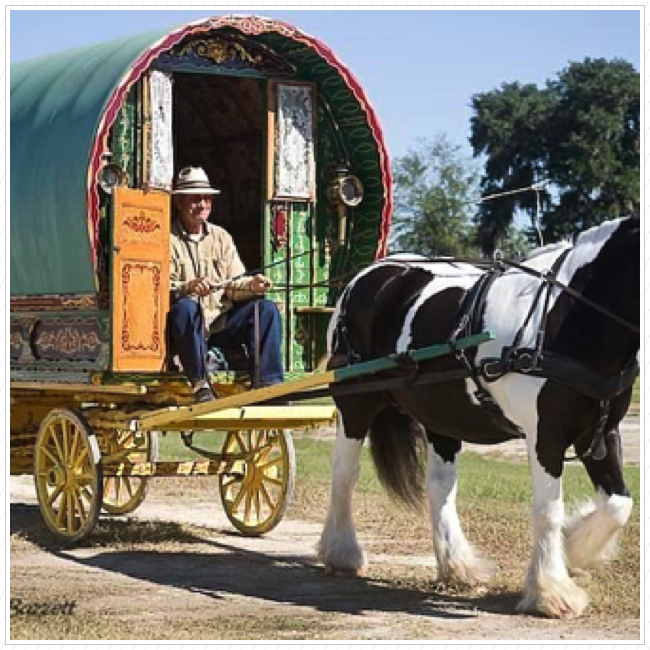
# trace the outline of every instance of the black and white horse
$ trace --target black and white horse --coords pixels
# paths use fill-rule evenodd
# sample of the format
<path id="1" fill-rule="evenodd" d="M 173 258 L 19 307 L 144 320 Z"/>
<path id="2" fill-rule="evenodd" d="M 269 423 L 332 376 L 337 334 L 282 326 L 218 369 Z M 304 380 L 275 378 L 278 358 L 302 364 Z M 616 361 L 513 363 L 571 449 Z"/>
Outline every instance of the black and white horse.
<path id="1" fill-rule="evenodd" d="M 534 547 L 519 609 L 556 617 L 580 615 L 588 603 L 586 593 L 573 582 L 568 570 L 594 566 L 612 553 L 616 536 L 629 518 L 633 503 L 623 479 L 618 426 L 628 407 L 639 347 L 640 239 L 638 217 L 609 221 L 580 235 L 573 246 L 567 243 L 540 248 L 524 261 L 526 267 L 541 272 L 553 268 L 556 279 L 571 289 L 552 284 L 540 292 L 541 277 L 512 267 L 496 276 L 473 306 L 479 330 L 489 330 L 497 337 L 468 355 L 472 368 L 480 368 L 485 359 L 504 359 L 503 349 L 512 346 L 539 352 L 539 331 L 545 330 L 542 358 L 555 355 L 560 361 L 553 378 L 535 375 L 528 364 L 512 365 L 506 374 L 482 375 L 440 383 L 411 383 L 374 392 L 335 397 L 339 412 L 330 508 L 319 546 L 319 556 L 328 570 L 364 573 L 367 559 L 357 540 L 351 505 L 363 439 L 370 434 L 373 458 L 383 484 L 395 495 L 413 504 L 425 478 L 439 579 L 473 584 L 489 578 L 489 566 L 464 536 L 456 510 L 457 460 L 463 442 L 494 444 L 519 436 L 525 438 L 533 480 Z M 329 327 L 330 368 L 419 348 L 448 340 L 484 271 L 468 263 L 415 261 L 398 256 L 380 261 L 359 273 L 344 291 Z M 596 498 L 571 518 L 565 517 L 562 493 L 562 467 L 572 444 L 597 490 Z M 420 372 L 446 370 L 460 366 L 452 355 L 423 363 Z M 418 479 L 418 437 L 427 447 L 427 462 Z M 569 380 L 562 382 L 565 367 Z"/>

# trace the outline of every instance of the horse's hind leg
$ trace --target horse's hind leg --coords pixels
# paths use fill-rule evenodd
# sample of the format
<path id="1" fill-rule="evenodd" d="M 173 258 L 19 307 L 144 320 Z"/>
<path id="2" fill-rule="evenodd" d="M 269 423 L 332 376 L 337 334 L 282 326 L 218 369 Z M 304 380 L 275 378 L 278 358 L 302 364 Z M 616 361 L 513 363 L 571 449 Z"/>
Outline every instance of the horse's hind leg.
<path id="1" fill-rule="evenodd" d="M 458 455 L 461 448 L 461 441 L 440 436 L 427 430 L 428 441 L 427 490 L 433 533 L 433 541 L 437 562 L 439 579 L 448 582 L 458 582 L 466 584 L 474 584 L 485 581 L 490 577 L 491 566 L 477 554 L 464 535 L 461 527 L 456 508 Z"/>
<path id="2" fill-rule="evenodd" d="M 357 540 L 352 510 L 352 497 L 359 473 L 361 452 L 363 439 L 346 438 L 342 417 L 340 412 L 337 418 L 337 435 L 332 458 L 332 475 L 331 498 L 327 520 L 318 545 L 318 556 L 328 572 L 340 572 L 364 575 L 367 565 L 366 557 Z"/>
<path id="3" fill-rule="evenodd" d="M 625 484 L 622 472 L 622 461 L 619 432 L 615 429 L 608 433 L 605 439 L 606 456 L 601 460 L 585 457 L 583 463 L 598 493 L 596 499 L 580 507 L 567 523 L 565 530 L 567 561 L 572 568 L 589 568 L 602 563 L 615 554 L 618 534 L 629 518 L 633 503 Z M 580 454 L 583 450 L 579 447 L 576 451 Z"/>

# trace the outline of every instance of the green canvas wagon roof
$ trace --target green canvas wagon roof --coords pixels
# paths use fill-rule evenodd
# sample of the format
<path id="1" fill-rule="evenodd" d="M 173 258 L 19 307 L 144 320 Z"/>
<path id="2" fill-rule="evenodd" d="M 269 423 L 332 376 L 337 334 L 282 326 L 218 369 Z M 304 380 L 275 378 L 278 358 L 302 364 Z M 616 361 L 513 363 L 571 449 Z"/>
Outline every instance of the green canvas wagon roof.
<path id="1" fill-rule="evenodd" d="M 10 278 L 12 296 L 95 292 L 99 213 L 99 197 L 95 179 L 100 168 L 108 134 L 129 90 L 160 54 L 167 51 L 188 35 L 208 33 L 219 29 L 233 29 L 262 41 L 293 62 L 299 70 L 321 84 L 321 93 L 351 105 L 366 116 L 367 128 L 357 128 L 347 136 L 352 149 L 372 148 L 372 163 L 382 186 L 381 224 L 377 256 L 385 253 L 392 206 L 391 179 L 388 157 L 377 118 L 358 82 L 327 46 L 284 22 L 250 16 L 222 16 L 185 25 L 172 31 L 154 32 L 12 65 L 10 72 Z"/>

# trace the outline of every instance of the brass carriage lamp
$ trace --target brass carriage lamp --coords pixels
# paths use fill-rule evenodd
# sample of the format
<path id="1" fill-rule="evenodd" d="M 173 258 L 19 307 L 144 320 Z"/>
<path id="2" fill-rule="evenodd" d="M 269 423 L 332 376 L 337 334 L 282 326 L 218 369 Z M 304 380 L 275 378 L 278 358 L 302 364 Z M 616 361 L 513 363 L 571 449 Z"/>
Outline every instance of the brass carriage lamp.
<path id="1" fill-rule="evenodd" d="M 102 155 L 102 165 L 98 173 L 98 182 L 100 187 L 107 195 L 111 195 L 116 187 L 122 185 L 125 177 L 124 171 L 118 164 L 111 162 L 112 156 L 112 152 L 108 150 Z"/>
<path id="2" fill-rule="evenodd" d="M 347 165 L 338 165 L 333 172 L 333 176 L 328 185 L 326 193 L 328 201 L 337 209 L 338 217 L 338 242 L 341 246 L 345 244 L 347 232 L 347 208 L 358 206 L 363 199 L 363 186 L 361 182 L 357 177 L 350 174 Z"/>

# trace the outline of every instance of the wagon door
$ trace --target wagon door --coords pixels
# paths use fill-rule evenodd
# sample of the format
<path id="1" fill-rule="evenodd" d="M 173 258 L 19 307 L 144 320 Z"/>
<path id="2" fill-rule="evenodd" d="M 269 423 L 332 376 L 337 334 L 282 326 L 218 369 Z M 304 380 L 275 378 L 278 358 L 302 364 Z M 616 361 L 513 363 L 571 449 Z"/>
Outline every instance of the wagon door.
<path id="1" fill-rule="evenodd" d="M 160 191 L 142 191 L 120 187 L 115 190 L 113 205 L 112 330 L 112 371 L 139 371 L 150 372 L 163 370 L 166 355 L 165 340 L 165 326 L 169 305 L 169 256 L 170 198 L 168 193 Z"/>

